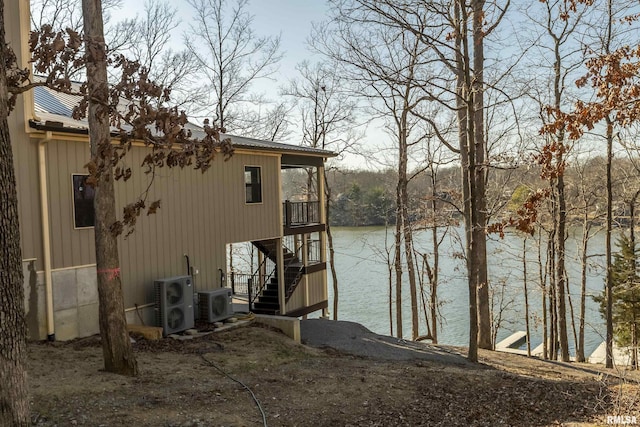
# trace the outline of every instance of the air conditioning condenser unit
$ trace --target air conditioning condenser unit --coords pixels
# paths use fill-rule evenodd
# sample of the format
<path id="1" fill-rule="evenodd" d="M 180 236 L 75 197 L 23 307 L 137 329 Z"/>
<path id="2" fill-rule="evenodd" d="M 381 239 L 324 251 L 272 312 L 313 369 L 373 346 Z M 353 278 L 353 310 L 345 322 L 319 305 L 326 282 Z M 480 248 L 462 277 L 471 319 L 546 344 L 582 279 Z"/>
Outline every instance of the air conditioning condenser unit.
<path id="1" fill-rule="evenodd" d="M 223 288 L 214 290 L 198 292 L 199 318 L 208 322 L 211 323 L 225 320 L 233 316 L 232 295 L 232 290 L 229 288 Z"/>
<path id="2" fill-rule="evenodd" d="M 194 327 L 195 322 L 194 317 L 193 295 L 194 297 L 192 277 L 188 276 L 178 276 L 174 277 L 156 280 L 154 284 L 157 308 L 156 309 L 156 316 L 157 326 L 162 327 L 164 336 L 183 331 Z"/>

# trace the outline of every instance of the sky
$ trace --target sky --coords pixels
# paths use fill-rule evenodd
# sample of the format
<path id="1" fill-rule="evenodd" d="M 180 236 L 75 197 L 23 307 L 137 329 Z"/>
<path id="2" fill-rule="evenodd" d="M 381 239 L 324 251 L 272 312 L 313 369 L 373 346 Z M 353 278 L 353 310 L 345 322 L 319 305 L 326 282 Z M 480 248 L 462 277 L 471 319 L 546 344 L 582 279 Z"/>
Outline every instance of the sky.
<path id="1" fill-rule="evenodd" d="M 255 32 L 259 36 L 274 36 L 281 35 L 281 49 L 284 54 L 278 72 L 274 77 L 276 85 L 285 84 L 289 78 L 294 77 L 296 64 L 313 55 L 307 50 L 306 42 L 311 31 L 312 22 L 319 22 L 325 19 L 327 6 L 324 0 L 253 0 L 248 3 L 248 12 L 253 15 Z M 180 21 L 180 26 L 173 32 L 173 37 L 176 42 L 175 48 L 182 48 L 183 33 L 187 30 L 193 13 L 191 7 L 186 0 L 175 0 L 171 5 L 177 8 Z M 136 0 L 123 0 L 123 6 L 120 10 L 112 12 L 112 19 L 115 21 L 128 18 L 135 14 L 144 15 L 144 1 Z M 273 81 L 269 86 L 274 87 Z"/>
<path id="2" fill-rule="evenodd" d="M 272 36 L 281 35 L 281 50 L 284 56 L 280 62 L 278 71 L 268 80 L 263 80 L 255 83 L 251 86 L 256 92 L 263 93 L 268 97 L 273 99 L 278 97 L 278 89 L 297 76 L 296 65 L 305 60 L 313 61 L 320 58 L 308 50 L 307 41 L 311 33 L 312 23 L 318 23 L 326 20 L 328 6 L 326 0 L 249 0 L 247 11 L 253 16 L 254 29 L 258 36 Z M 179 27 L 173 33 L 173 39 L 177 41 L 173 48 L 180 51 L 183 47 L 183 34 L 188 28 L 193 13 L 191 7 L 186 0 L 174 0 L 172 5 L 177 8 L 180 21 Z M 123 0 L 123 7 L 119 10 L 111 12 L 112 21 L 129 18 L 136 14 L 144 16 L 144 0 Z M 355 156 L 348 155 L 341 163 L 351 168 L 368 168 L 365 159 Z M 294 144 L 300 144 L 300 137 L 294 131 L 289 139 L 283 142 Z"/>

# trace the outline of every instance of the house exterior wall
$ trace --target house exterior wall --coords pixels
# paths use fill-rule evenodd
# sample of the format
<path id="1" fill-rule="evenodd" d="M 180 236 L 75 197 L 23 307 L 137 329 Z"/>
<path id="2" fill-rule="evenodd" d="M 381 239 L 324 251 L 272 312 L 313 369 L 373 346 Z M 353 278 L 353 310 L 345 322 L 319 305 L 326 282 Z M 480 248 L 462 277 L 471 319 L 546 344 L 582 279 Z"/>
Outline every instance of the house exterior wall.
<path id="1" fill-rule="evenodd" d="M 17 111 L 10 125 L 16 173 L 18 196 L 18 206 L 19 218 L 21 225 L 21 245 L 23 259 L 39 259 L 38 268 L 43 269 L 41 261 L 43 257 L 40 197 L 38 167 L 38 146 L 36 141 L 30 139 L 24 131 L 24 122 L 19 122 Z"/>
<path id="2" fill-rule="evenodd" d="M 281 235 L 280 158 L 278 154 L 245 152 L 239 151 L 226 163 L 221 156 L 215 160 L 211 168 L 204 173 L 191 169 L 157 169 L 147 203 L 160 198 L 161 206 L 156 215 L 140 216 L 134 234 L 120 239 L 119 244 L 125 304 L 130 322 L 137 323 L 142 316 L 145 322 L 153 322 L 154 280 L 187 273 L 186 254 L 192 267 L 196 290 L 214 289 L 223 286 L 218 269 L 226 272 L 226 243 L 273 238 Z M 68 339 L 98 333 L 97 312 L 97 285 L 95 281 L 95 248 L 93 228 L 74 228 L 72 175 L 86 173 L 85 165 L 89 158 L 89 146 L 86 141 L 53 139 L 45 144 L 47 196 L 49 209 L 54 319 L 57 339 Z M 44 290 L 42 237 L 38 167 L 38 139 L 29 137 L 17 126 L 15 150 L 26 167 L 19 168 L 19 182 L 22 244 L 25 269 L 25 303 L 31 339 L 41 339 L 47 336 L 42 327 L 46 319 Z M 116 183 L 116 202 L 119 213 L 125 204 L 135 201 L 149 184 L 150 176 L 135 167 L 130 181 Z M 262 203 L 245 204 L 244 166 L 259 166 L 261 170 Z M 149 149 L 143 147 L 134 147 L 124 160 L 130 165 L 139 165 Z M 134 312 L 134 306 L 142 307 L 140 312 Z"/>
<path id="3" fill-rule="evenodd" d="M 157 169 L 147 203 L 160 198 L 162 206 L 155 215 L 139 217 L 134 234 L 120 239 L 121 270 L 126 307 L 153 302 L 153 280 L 187 273 L 185 254 L 189 256 L 191 266 L 200 273 L 194 278 L 198 289 L 213 289 L 221 286 L 218 270 L 226 271 L 225 245 L 229 243 L 275 237 L 279 235 L 282 227 L 279 220 L 280 197 L 279 190 L 279 157 L 274 155 L 248 154 L 238 153 L 225 163 L 221 157 L 215 160 L 213 166 L 204 173 L 189 168 L 172 170 L 165 168 Z M 87 142 L 53 141 L 47 144 L 48 186 L 52 250 L 52 265 L 54 272 L 95 263 L 94 228 L 74 229 L 73 208 L 72 174 L 83 173 L 90 153 Z M 135 169 L 129 182 L 116 182 L 116 195 L 118 211 L 127 203 L 134 202 L 148 186 L 151 175 Z M 245 204 L 244 165 L 261 166 L 263 203 Z M 124 160 L 130 165 L 140 164 L 148 149 L 144 147 L 134 147 Z"/>
<path id="4" fill-rule="evenodd" d="M 185 254 L 189 256 L 197 290 L 214 289 L 222 285 L 218 270 L 226 271 L 226 243 L 278 238 L 282 235 L 282 217 L 280 193 L 281 154 L 276 153 L 239 150 L 228 162 L 219 157 L 205 174 L 189 169 L 180 170 L 158 169 L 148 201 L 162 199 L 161 207 L 157 215 L 140 217 L 134 234 L 119 241 L 121 272 L 128 321 L 134 323 L 141 317 L 151 324 L 153 317 L 153 280 L 187 273 Z M 84 173 L 89 157 L 89 145 L 86 136 L 35 131 L 29 128 L 28 120 L 35 118 L 33 95 L 30 91 L 19 96 L 9 121 L 17 183 L 25 298 L 28 331 L 30 339 L 42 339 L 54 332 L 57 339 L 64 340 L 98 333 L 98 303 L 93 228 L 75 229 L 73 219 L 73 194 L 71 176 L 75 173 Z M 14 50 L 21 67 L 28 67 L 29 0 L 15 0 L 10 7 L 5 7 L 5 28 L 7 40 Z M 148 151 L 145 147 L 134 147 L 124 160 L 135 170 L 129 182 L 116 184 L 116 203 L 119 210 L 127 203 L 135 201 L 147 187 L 149 176 L 136 169 Z M 253 204 L 245 203 L 244 166 L 257 166 L 261 168 L 262 202 Z M 51 243 L 51 269 L 45 268 L 45 240 Z M 43 233 L 43 214 L 51 226 L 46 237 Z M 49 330 L 48 312 L 53 314 L 54 331 Z M 53 292 L 51 300 L 46 297 L 49 285 Z M 48 300 L 53 304 L 53 311 L 46 309 Z M 39 176 L 42 164 L 47 172 Z M 41 191 L 43 181 L 47 189 Z"/>

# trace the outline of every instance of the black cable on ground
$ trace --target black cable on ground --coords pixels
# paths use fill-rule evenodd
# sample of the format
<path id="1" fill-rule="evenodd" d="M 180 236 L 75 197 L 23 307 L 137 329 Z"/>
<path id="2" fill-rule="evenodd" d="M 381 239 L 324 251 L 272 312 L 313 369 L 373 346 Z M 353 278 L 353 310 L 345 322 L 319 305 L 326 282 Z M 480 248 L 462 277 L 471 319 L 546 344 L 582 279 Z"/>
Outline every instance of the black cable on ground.
<path id="1" fill-rule="evenodd" d="M 266 415 L 260 403 L 255 395 L 251 389 L 246 385 L 242 382 L 232 377 L 215 364 L 209 360 L 203 355 L 201 354 L 201 358 L 209 365 L 211 366 L 231 380 L 239 384 L 250 393 L 253 399 L 261 413 L 264 427 L 268 427 L 267 424 Z"/>

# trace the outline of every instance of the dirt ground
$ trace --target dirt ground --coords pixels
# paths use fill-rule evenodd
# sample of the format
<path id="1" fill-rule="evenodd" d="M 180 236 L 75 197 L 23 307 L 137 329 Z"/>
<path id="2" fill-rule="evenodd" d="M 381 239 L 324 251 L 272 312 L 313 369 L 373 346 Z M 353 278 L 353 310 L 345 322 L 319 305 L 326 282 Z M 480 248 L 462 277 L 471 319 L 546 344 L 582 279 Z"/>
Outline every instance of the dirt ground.
<path id="1" fill-rule="evenodd" d="M 66 343 L 30 343 L 29 348 L 29 375 L 33 424 L 48 426 L 86 425 L 91 426 L 258 426 L 266 424 L 270 426 L 478 426 L 606 425 L 608 415 L 640 416 L 638 377 L 635 372 L 608 372 L 594 365 L 550 363 L 503 353 L 481 352 L 482 364 L 463 365 L 420 360 L 391 361 L 352 355 L 329 348 L 318 349 L 295 343 L 276 331 L 250 324 L 246 326 L 185 341 L 166 339 L 159 341 L 138 340 L 134 345 L 141 375 L 131 378 L 101 372 L 102 356 L 98 337 L 93 337 Z"/>

